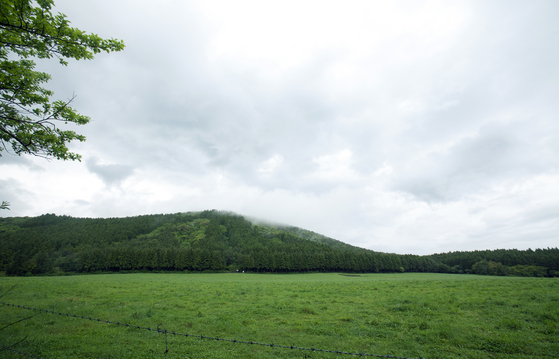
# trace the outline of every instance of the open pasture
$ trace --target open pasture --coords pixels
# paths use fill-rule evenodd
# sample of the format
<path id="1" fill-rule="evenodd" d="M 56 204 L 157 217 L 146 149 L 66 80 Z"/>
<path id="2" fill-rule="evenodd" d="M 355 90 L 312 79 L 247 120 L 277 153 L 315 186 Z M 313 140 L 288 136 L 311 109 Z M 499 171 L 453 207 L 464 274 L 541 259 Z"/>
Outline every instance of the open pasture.
<path id="1" fill-rule="evenodd" d="M 146 327 L 165 329 L 172 332 L 301 347 L 417 358 L 559 358 L 559 280 L 552 278 L 524 278 L 420 273 L 343 275 L 333 273 L 280 275 L 237 273 L 209 274 L 146 274 L 114 274 L 55 277 L 0 277 L 0 295 L 16 284 L 14 289 L 0 298 L 0 302 L 15 304 Z M 179 336 L 164 335 L 157 332 L 4 306 L 0 307 L 0 327 L 27 317 L 35 316 L 0 330 L 0 345 L 8 346 L 27 338 L 12 348 L 43 358 L 165 358 L 166 344 L 168 349 L 167 358 L 334 358 L 351 357 L 346 355 L 277 348 Z M 13 352 L 1 351 L 0 358 L 18 357 Z"/>

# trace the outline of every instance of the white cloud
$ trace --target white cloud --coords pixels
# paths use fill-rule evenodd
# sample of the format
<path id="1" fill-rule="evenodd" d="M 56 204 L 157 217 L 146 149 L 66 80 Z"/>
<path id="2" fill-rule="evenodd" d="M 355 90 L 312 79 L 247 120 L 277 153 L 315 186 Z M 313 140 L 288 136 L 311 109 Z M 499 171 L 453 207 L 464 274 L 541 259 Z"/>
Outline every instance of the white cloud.
<path id="1" fill-rule="evenodd" d="M 345 149 L 337 153 L 330 155 L 324 155 L 317 158 L 313 158 L 313 162 L 319 166 L 311 175 L 311 177 L 319 181 L 334 181 L 342 183 L 342 184 L 351 179 L 355 176 L 355 174 L 351 167 L 352 165 L 352 153 L 349 149 Z"/>
<path id="2" fill-rule="evenodd" d="M 283 156 L 276 154 L 267 160 L 263 162 L 258 171 L 259 172 L 264 176 L 270 176 L 274 174 L 282 164 L 284 160 Z"/>

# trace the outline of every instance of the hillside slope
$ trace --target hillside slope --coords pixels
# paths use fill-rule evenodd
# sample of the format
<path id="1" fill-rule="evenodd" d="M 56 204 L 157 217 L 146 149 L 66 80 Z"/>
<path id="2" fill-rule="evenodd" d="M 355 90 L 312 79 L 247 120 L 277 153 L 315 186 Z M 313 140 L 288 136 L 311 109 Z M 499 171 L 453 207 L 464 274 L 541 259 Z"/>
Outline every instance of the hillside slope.
<path id="1" fill-rule="evenodd" d="M 387 254 L 356 247 L 301 228 L 249 220 L 236 213 L 211 211 L 150 215 L 121 218 L 76 218 L 51 214 L 34 217 L 0 218 L 0 271 L 10 275 L 32 275 L 111 271 L 206 271 L 239 270 L 276 273 L 322 271 L 353 272 L 435 272 L 501 275 L 559 276 L 559 250 L 555 248 L 522 251 L 514 250 L 495 250 L 443 253 L 426 256 Z"/>
<path id="2" fill-rule="evenodd" d="M 321 235 L 295 227 L 283 227 L 252 223 L 241 216 L 232 213 L 213 211 L 101 219 L 79 218 L 49 214 L 31 218 L 0 218 L 0 270 L 12 275 L 39 274 L 67 272 L 187 270 L 191 271 L 212 270 L 245 270 L 261 272 L 335 271 L 377 272 L 382 271 L 400 271 L 401 264 L 397 255 L 378 253 L 349 245 Z"/>

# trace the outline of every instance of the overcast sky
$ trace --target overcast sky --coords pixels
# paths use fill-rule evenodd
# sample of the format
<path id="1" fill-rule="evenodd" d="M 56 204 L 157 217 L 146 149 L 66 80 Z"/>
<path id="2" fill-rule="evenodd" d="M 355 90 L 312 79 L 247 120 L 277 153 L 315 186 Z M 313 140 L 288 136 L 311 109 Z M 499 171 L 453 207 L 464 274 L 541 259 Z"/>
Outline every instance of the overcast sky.
<path id="1" fill-rule="evenodd" d="M 301 227 L 361 247 L 385 252 L 424 254 L 460 250 L 557 247 L 559 239 L 559 1 L 547 1 L 313 1 L 55 0 L 56 11 L 66 14 L 74 27 L 105 37 L 125 40 L 124 52 L 98 55 L 93 61 L 71 61 L 66 68 L 55 60 L 38 62 L 38 69 L 53 74 L 48 86 L 59 100 L 77 96 L 72 106 L 93 119 L 89 125 L 71 128 L 87 136 L 87 141 L 70 146 L 84 157 L 82 162 L 67 162 L 6 154 L 0 158 L 0 199 L 11 202 L 11 211 L 0 211 L 0 216 L 34 216 L 50 212 L 78 217 L 113 217 L 218 209 Z"/>

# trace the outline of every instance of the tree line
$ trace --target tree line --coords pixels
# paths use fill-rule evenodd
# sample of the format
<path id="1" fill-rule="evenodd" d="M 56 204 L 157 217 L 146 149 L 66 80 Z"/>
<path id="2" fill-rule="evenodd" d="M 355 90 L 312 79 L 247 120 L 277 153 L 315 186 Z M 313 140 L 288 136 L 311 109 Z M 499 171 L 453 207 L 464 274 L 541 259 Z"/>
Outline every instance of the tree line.
<path id="1" fill-rule="evenodd" d="M 529 251 L 507 250 L 444 253 L 427 256 L 390 254 L 355 247 L 318 234 L 295 227 L 254 224 L 239 215 L 214 210 L 194 213 L 163 214 L 108 219 L 80 218 L 50 214 L 34 217 L 0 218 L 0 271 L 10 275 L 44 275 L 70 273 L 123 272 L 140 271 L 242 271 L 280 273 L 301 272 L 353 272 L 357 273 L 406 272 L 473 273 L 479 274 L 551 276 L 558 275 L 559 253 L 558 248 Z"/>
<path id="2" fill-rule="evenodd" d="M 529 249 L 525 250 L 509 249 L 485 250 L 452 252 L 429 255 L 436 261 L 450 268 L 450 273 L 469 273 L 485 275 L 502 275 L 548 277 L 559 277 L 559 248 L 548 248 L 546 249 Z"/>

